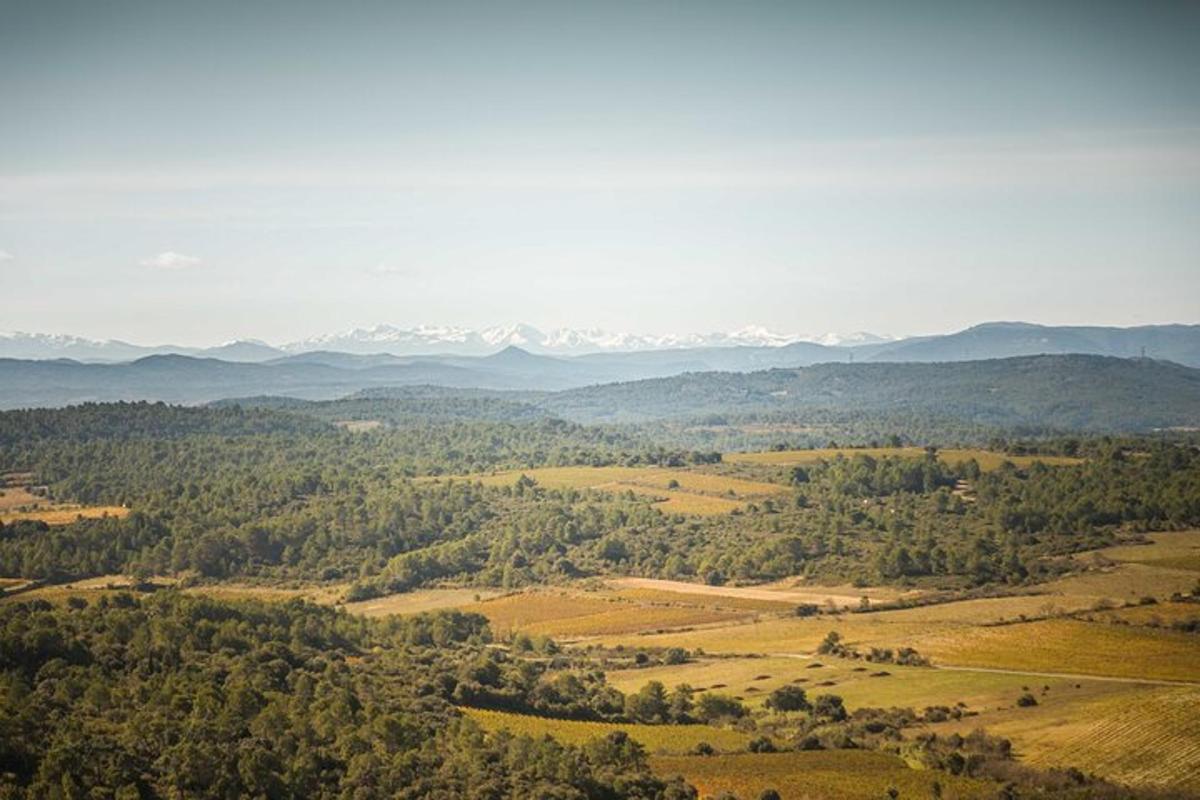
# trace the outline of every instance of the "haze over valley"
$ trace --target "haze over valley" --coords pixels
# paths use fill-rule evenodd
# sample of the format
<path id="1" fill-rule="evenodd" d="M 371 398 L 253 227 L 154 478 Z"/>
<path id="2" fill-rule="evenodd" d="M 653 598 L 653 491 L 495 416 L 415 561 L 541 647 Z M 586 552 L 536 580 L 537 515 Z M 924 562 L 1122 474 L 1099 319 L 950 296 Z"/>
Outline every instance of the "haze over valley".
<path id="1" fill-rule="evenodd" d="M 300 0 L 0 0 L 0 800 L 1200 800 L 1200 3 L 1186 0 L 739 2 Z"/>

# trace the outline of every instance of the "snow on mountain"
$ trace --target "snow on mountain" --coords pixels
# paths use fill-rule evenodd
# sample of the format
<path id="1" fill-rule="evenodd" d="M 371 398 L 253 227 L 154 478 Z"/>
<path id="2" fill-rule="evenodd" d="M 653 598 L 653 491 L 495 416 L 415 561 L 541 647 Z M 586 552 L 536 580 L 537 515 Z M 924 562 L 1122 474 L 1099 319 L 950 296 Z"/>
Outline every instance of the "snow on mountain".
<path id="1" fill-rule="evenodd" d="M 853 346 L 875 344 L 881 344 L 898 340 L 901 337 L 887 336 L 882 336 L 863 331 L 859 331 L 846 334 L 828 333 L 810 340 L 828 346 Z"/>
<path id="2" fill-rule="evenodd" d="M 562 355 L 580 355 L 589 353 L 734 346 L 778 347 L 800 341 L 857 344 L 890 340 L 862 332 L 845 335 L 810 336 L 778 333 L 761 326 L 748 326 L 731 332 L 649 335 L 616 332 L 595 328 L 559 328 L 544 332 L 532 326 L 520 323 L 474 330 L 459 327 L 419 326 L 410 328 L 382 325 L 311 338 L 284 345 L 283 349 L 293 353 L 317 350 L 327 350 L 362 354 L 386 352 L 398 355 L 436 354 L 479 355 L 495 352 L 508 346 L 516 346 L 535 353 Z"/>
<path id="3" fill-rule="evenodd" d="M 211 357 L 229 361 L 260 361 L 278 356 L 282 352 L 258 340 L 234 340 L 212 348 L 183 347 L 171 345 L 141 346 L 118 340 L 95 340 L 77 336 L 57 334 L 40 334 L 21 332 L 0 332 L 0 358 L 28 359 L 32 360 L 67 359 L 96 363 L 130 361 L 147 356 L 172 354 Z"/>
<path id="4" fill-rule="evenodd" d="M 198 355 L 238 361 L 263 361 L 280 355 L 319 351 L 339 352 L 360 355 L 390 354 L 399 356 L 440 355 L 476 356 L 492 354 L 512 345 L 537 354 L 572 356 L 593 353 L 746 346 L 751 347 L 779 347 L 796 342 L 809 341 L 828 345 L 877 343 L 891 340 L 868 333 L 816 336 L 783 334 L 755 325 L 728 332 L 646 335 L 592 328 L 557 328 L 546 332 L 521 323 L 477 329 L 454 326 L 421 325 L 407 328 L 385 324 L 312 337 L 275 347 L 258 340 L 237 340 L 211 348 L 182 347 L 170 345 L 142 346 L 116 340 L 92 340 L 77 336 L 21 333 L 0 333 L 0 357 L 32 359 L 72 358 L 84 361 L 125 361 L 155 354 Z"/>

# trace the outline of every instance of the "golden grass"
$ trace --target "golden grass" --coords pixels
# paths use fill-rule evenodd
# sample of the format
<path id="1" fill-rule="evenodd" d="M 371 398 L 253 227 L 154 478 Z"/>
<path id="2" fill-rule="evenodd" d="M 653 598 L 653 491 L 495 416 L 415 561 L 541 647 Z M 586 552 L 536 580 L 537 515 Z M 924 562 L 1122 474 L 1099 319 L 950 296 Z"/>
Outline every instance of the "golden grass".
<path id="1" fill-rule="evenodd" d="M 815 463 L 821 460 L 831 460 L 841 456 L 851 458 L 856 455 L 865 455 L 875 458 L 891 457 L 912 458 L 924 456 L 925 448 L 915 447 L 895 448 L 848 448 L 774 451 L 724 454 L 723 461 L 734 464 L 740 463 L 779 466 L 789 466 Z M 975 459 L 983 471 L 989 471 L 999 468 L 1006 460 L 1023 469 L 1038 461 L 1051 466 L 1080 464 L 1084 459 L 1056 456 L 1014 456 L 977 449 L 945 449 L 938 451 L 938 458 L 945 463 L 950 464 Z"/>
<path id="2" fill-rule="evenodd" d="M 10 485 L 8 486 L 0 486 L 0 512 L 12 511 L 18 508 L 34 506 L 42 507 L 52 505 L 47 498 L 32 493 L 26 485 Z"/>
<path id="3" fill-rule="evenodd" d="M 522 629 L 529 625 L 538 623 L 612 611 L 614 601 L 598 597 L 591 597 L 575 593 L 531 590 L 506 595 L 482 602 L 465 605 L 461 610 L 483 614 L 488 618 L 494 629 L 501 631 Z"/>
<path id="4" fill-rule="evenodd" d="M 349 584 L 298 586 L 273 586 L 235 583 L 218 584 L 194 586 L 183 589 L 184 593 L 193 594 L 228 600 L 257 600 L 275 602 L 283 602 L 294 599 L 303 599 L 311 602 L 329 605 L 340 603 L 344 596 Z"/>
<path id="5" fill-rule="evenodd" d="M 879 800 L 892 787 L 900 791 L 899 797 L 922 798 L 931 797 L 933 782 L 941 784 L 946 799 L 961 798 L 993 797 L 996 785 L 981 781 L 953 776 L 944 772 L 909 768 L 901 759 L 884 753 L 859 750 L 840 750 L 716 756 L 665 756 L 652 758 L 651 765 L 662 776 L 682 775 L 698 788 L 702 796 L 713 796 L 723 792 L 731 792 L 742 798 L 754 798 L 767 789 L 775 789 L 785 798 L 821 798 L 825 800 Z"/>
<path id="6" fill-rule="evenodd" d="M 673 591 L 651 588 L 641 588 L 634 587 L 621 589 L 615 592 L 615 596 L 635 602 L 694 606 L 699 607 L 750 611 L 786 613 L 794 609 L 796 604 L 785 600 L 763 599 L 753 597 Z"/>
<path id="7" fill-rule="evenodd" d="M 60 503 L 32 492 L 29 486 L 33 476 L 29 473 L 7 473 L 3 476 L 6 485 L 0 485 L 0 523 L 9 523 L 20 520 L 36 520 L 52 525 L 67 525 L 81 518 L 91 519 L 109 516 L 123 518 L 129 514 L 129 509 L 119 506 L 86 506 L 68 503 Z"/>
<path id="8" fill-rule="evenodd" d="M 1095 604 L 1095 599 L 1086 596 L 1051 594 L 1031 594 L 1007 597 L 983 598 L 880 612 L 875 614 L 879 619 L 890 622 L 925 622 L 984 625 L 1016 621 L 1023 617 L 1028 619 L 1056 616 L 1092 608 Z"/>
<path id="9" fill-rule="evenodd" d="M 336 426 L 353 433 L 365 432 L 375 430 L 382 427 L 383 423 L 379 420 L 341 420 L 333 422 Z"/>
<path id="10" fill-rule="evenodd" d="M 500 596 L 502 592 L 490 589 L 462 588 L 438 588 L 398 594 L 345 604 L 346 611 L 371 617 L 412 614 L 444 609 L 460 608 Z"/>
<path id="11" fill-rule="evenodd" d="M 1052 690 L 1039 698 L 1037 708 L 1006 708 L 969 720 L 935 726 L 938 730 L 965 732 L 981 725 L 991 733 L 1011 739 L 1020 759 L 1037 767 L 1075 767 L 1115 781 L 1173 791 L 1200 792 L 1200 689 L 1193 687 L 1154 687 L 1110 684 L 1101 692 Z"/>
<path id="12" fill-rule="evenodd" d="M 650 499 L 658 509 L 665 513 L 701 516 L 728 514 L 745 508 L 747 503 L 727 498 L 650 488 L 638 485 L 621 483 L 609 487 L 616 491 L 630 491 L 637 495 Z"/>
<path id="13" fill-rule="evenodd" d="M 741 654 L 812 653 L 830 630 L 837 630 L 849 646 L 864 650 L 870 647 L 913 647 L 939 665 L 991 668 L 1029 673 L 1054 673 L 1105 676 L 1134 679 L 1200 681 L 1200 640 L 1195 635 L 1155 629 L 1062 619 L 1055 619 L 988 627 L 943 620 L 914 619 L 903 611 L 866 614 L 848 614 L 835 617 L 765 619 L 750 623 L 630 638 L 616 635 L 601 637 L 606 644 L 639 644 L 645 646 L 700 648 L 710 653 Z M 940 607 L 946 614 L 954 605 Z"/>
<path id="14" fill-rule="evenodd" d="M 1098 558 L 1106 558 L 1115 561 L 1183 571 L 1200 572 L 1200 531 L 1181 531 L 1149 534 L 1150 543 L 1123 545 L 1103 549 L 1081 556 L 1082 560 L 1094 560 Z M 1193 576 L 1199 580 L 1200 576 Z"/>
<path id="15" fill-rule="evenodd" d="M 740 654 L 812 653 L 831 629 L 839 631 L 848 642 L 855 645 L 904 646 L 932 629 L 929 623 L 907 621 L 888 624 L 879 614 L 843 615 L 833 618 L 825 616 L 804 618 L 776 618 L 716 628 L 643 636 L 636 639 L 619 636 L 600 637 L 604 643 L 663 647 L 678 646 L 693 650 L 699 648 L 711 653 Z"/>
<path id="16" fill-rule="evenodd" d="M 810 585 L 802 579 L 787 579 L 773 583 L 750 586 L 712 586 L 705 584 L 680 581 L 634 577 L 611 579 L 609 585 L 622 589 L 639 589 L 684 595 L 702 595 L 721 600 L 739 599 L 768 601 L 796 605 L 801 603 L 824 605 L 831 603 L 840 607 L 857 607 L 865 595 L 875 602 L 894 600 L 904 596 L 916 596 L 917 592 L 906 592 L 890 587 L 857 588 L 849 585 L 831 586 Z"/>
<path id="17" fill-rule="evenodd" d="M 940 631 L 913 639 L 914 646 L 937 663 L 1036 672 L 1050 672 L 1161 680 L 1200 681 L 1200 637 L 1178 632 L 1072 620 L 1047 620 L 1035 622 L 984 628 L 976 627 Z"/>
<path id="18" fill-rule="evenodd" d="M 285 601 L 298 598 L 313 602 L 332 605 L 340 603 L 349 584 L 277 586 L 230 582 L 217 584 L 203 584 L 180 589 L 187 594 L 200 595 L 226 600 L 240 600 Z M 128 590 L 133 586 L 129 576 L 118 574 L 109 574 L 62 584 L 45 585 L 17 595 L 18 599 L 42 599 L 56 603 L 64 602 L 68 597 L 77 596 L 89 599 Z M 163 576 L 151 577 L 150 582 L 160 588 L 178 587 L 178 578 Z"/>
<path id="19" fill-rule="evenodd" d="M 1200 619 L 1200 603 L 1187 602 L 1175 603 L 1168 602 L 1148 605 L 1094 612 L 1083 615 L 1084 619 L 1106 622 L 1121 622 L 1137 625 L 1169 625 L 1175 622 Z"/>
<path id="20" fill-rule="evenodd" d="M 517 631 L 529 634 L 566 638 L 606 635 L 634 635 L 645 631 L 742 621 L 752 617 L 753 612 L 641 604 L 598 596 L 589 596 L 568 592 L 528 591 L 462 606 L 462 610 L 480 613 L 488 617 L 493 629 L 500 634 Z"/>
<path id="21" fill-rule="evenodd" d="M 523 630 L 528 633 L 566 639 L 606 635 L 639 634 L 648 631 L 657 631 L 718 624 L 727 624 L 753 618 L 753 612 L 741 611 L 725 611 L 716 609 L 662 606 L 646 606 L 623 603 L 616 607 L 601 613 L 555 620 L 549 620 L 524 626 Z"/>
<path id="22" fill-rule="evenodd" d="M 787 493 L 789 488 L 779 484 L 748 480 L 689 470 L 651 467 L 601 467 L 571 466 L 506 471 L 482 475 L 456 476 L 463 480 L 478 480 L 485 485 L 502 486 L 514 484 L 523 474 L 549 489 L 593 489 L 616 493 L 628 491 L 655 501 L 664 512 L 697 515 L 725 514 L 745 507 L 751 501 Z"/>
<path id="23" fill-rule="evenodd" d="M 1105 601 L 1121 604 L 1128 602 L 1135 602 L 1146 596 L 1164 599 L 1175 593 L 1187 593 L 1194 589 L 1200 576 L 1193 572 L 1137 563 L 1122 563 L 1109 568 L 1081 573 L 1039 585 L 1038 589 L 1052 594 L 1086 599 L 1094 603 Z"/>
<path id="24" fill-rule="evenodd" d="M 0 522 L 9 523 L 20 520 L 31 520 L 40 521 L 53 526 L 68 525 L 81 519 L 93 519 L 109 517 L 124 518 L 130 513 L 130 509 L 119 506 L 89 506 L 53 505 L 48 507 L 25 512 L 7 512 L 0 515 Z"/>
<path id="25" fill-rule="evenodd" d="M 772 690 L 794 683 L 813 696 L 829 693 L 841 695 L 849 708 L 872 707 L 911 707 L 919 710 L 932 705 L 952 706 L 959 702 L 976 711 L 1012 706 L 1025 687 L 1049 685 L 1053 691 L 1076 692 L 1074 686 L 1082 681 L 1072 678 L 1045 678 L 1025 674 L 950 670 L 867 663 L 835 658 L 817 657 L 810 659 L 781 657 L 743 658 L 698 659 L 684 664 L 618 670 L 607 673 L 609 683 L 624 692 L 637 691 L 649 680 L 658 680 L 668 687 L 686 683 L 698 689 L 719 686 L 718 691 L 739 696 L 751 706 L 760 706 Z M 1089 690 L 1114 685 L 1084 679 Z M 879 672 L 888 672 L 887 676 L 872 676 Z"/>
<path id="26" fill-rule="evenodd" d="M 506 730 L 514 734 L 538 737 L 549 735 L 564 743 L 581 744 L 617 731 L 624 731 L 652 753 L 687 753 L 703 742 L 720 751 L 744 751 L 750 736 L 736 731 L 705 725 L 653 725 L 565 720 L 528 715 L 471 708 L 459 709 L 488 731 Z"/>

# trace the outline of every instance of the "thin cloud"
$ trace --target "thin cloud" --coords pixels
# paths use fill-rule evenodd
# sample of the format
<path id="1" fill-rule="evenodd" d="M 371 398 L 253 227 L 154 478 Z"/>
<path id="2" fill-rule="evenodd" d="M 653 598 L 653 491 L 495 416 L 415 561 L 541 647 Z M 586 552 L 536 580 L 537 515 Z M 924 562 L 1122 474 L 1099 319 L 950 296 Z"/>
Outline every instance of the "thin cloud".
<path id="1" fill-rule="evenodd" d="M 165 251 L 154 256 L 142 260 L 140 264 L 145 267 L 166 270 L 181 270 L 198 266 L 203 263 L 201 258 L 183 254 L 173 251 Z"/>
<path id="2" fill-rule="evenodd" d="M 405 266 L 383 263 L 378 263 L 370 269 L 371 274 L 389 276 L 410 274 L 411 270 Z"/>
<path id="3" fill-rule="evenodd" d="M 13 260 L 16 257 L 11 253 L 4 250 L 0 250 L 0 263 L 1 263 Z"/>

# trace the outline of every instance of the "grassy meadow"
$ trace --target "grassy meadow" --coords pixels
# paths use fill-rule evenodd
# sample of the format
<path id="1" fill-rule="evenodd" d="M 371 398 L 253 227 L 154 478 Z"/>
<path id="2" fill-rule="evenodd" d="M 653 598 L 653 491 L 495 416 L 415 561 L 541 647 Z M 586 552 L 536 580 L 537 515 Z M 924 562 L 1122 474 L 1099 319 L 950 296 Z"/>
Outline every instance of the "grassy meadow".
<path id="1" fill-rule="evenodd" d="M 744 509 L 749 502 L 787 493 L 789 488 L 780 484 L 729 477 L 685 469 L 608 466 L 600 467 L 572 466 L 514 470 L 475 475 L 457 476 L 458 480 L 470 480 L 493 486 L 512 485 L 523 475 L 550 489 L 590 489 L 616 493 L 630 492 L 648 499 L 665 512 L 694 515 L 716 515 Z"/>
<path id="2" fill-rule="evenodd" d="M 742 798 L 754 798 L 767 789 L 775 789 L 783 798 L 836 798 L 840 800 L 875 800 L 886 797 L 889 789 L 897 789 L 901 798 L 933 798 L 933 783 L 941 785 L 943 799 L 992 798 L 997 788 L 993 783 L 952 776 L 940 771 L 911 769 L 901 758 L 878 752 L 851 750 L 829 751 L 764 753 L 744 753 L 722 756 L 663 756 L 652 759 L 653 767 L 663 775 L 682 775 L 699 789 L 702 796 L 715 796 L 723 792 L 731 792 Z"/>
<path id="3" fill-rule="evenodd" d="M 33 493 L 27 485 L 5 485 L 0 488 L 0 523 L 9 523 L 21 520 L 31 520 L 44 522 L 49 525 L 58 526 L 71 524 L 81 518 L 88 519 L 111 517 L 123 518 L 131 512 L 126 507 L 110 505 L 90 506 L 68 503 L 58 503 L 46 497 Z"/>
<path id="4" fill-rule="evenodd" d="M 580 744 L 619 730 L 624 732 L 644 746 L 648 752 L 658 754 L 680 754 L 689 752 L 702 743 L 707 743 L 719 752 L 743 752 L 751 736 L 734 730 L 698 724 L 690 725 L 654 725 L 567 720 L 481 709 L 464 708 L 460 710 L 486 730 L 506 730 L 514 734 L 537 737 L 548 735 L 567 743 Z"/>

